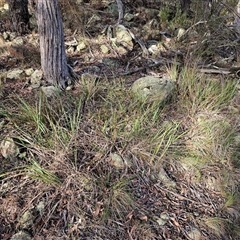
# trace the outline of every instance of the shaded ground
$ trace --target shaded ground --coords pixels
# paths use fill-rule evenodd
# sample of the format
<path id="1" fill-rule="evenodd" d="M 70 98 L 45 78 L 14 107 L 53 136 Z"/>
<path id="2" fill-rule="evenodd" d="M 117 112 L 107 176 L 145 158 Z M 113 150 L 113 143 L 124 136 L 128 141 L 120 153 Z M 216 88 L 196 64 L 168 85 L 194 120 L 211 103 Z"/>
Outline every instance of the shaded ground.
<path id="1" fill-rule="evenodd" d="M 61 94 L 61 98 L 41 99 L 38 89 L 32 89 L 25 79 L 6 80 L 1 83 L 0 110 L 0 122 L 5 126 L 0 128 L 1 140 L 8 134 L 15 139 L 23 155 L 10 159 L 5 159 L 0 154 L 0 175 L 1 179 L 0 196 L 0 239 L 9 239 L 20 230 L 27 232 L 34 239 L 166 239 L 240 239 L 239 220 L 239 146 L 231 144 L 228 152 L 217 160 L 205 150 L 200 157 L 197 153 L 201 146 L 192 149 L 197 155 L 191 167 L 181 161 L 194 154 L 189 154 L 189 142 L 196 140 L 195 135 L 183 135 L 197 128 L 197 112 L 191 115 L 189 109 L 181 104 L 181 89 L 163 109 L 155 109 L 155 114 L 134 103 L 130 96 L 130 84 L 139 77 L 150 74 L 166 75 L 175 58 L 178 63 L 178 78 L 183 81 L 182 71 L 185 66 L 202 65 L 205 70 L 208 64 L 213 65 L 223 58 L 219 45 L 209 54 L 209 48 L 197 43 L 193 48 L 189 48 L 188 41 L 178 42 L 161 52 L 157 59 L 163 61 L 159 64 L 154 65 L 153 56 L 143 56 L 141 47 L 136 43 L 133 50 L 124 56 L 118 56 L 113 47 L 108 55 L 103 55 L 99 49 L 99 45 L 92 45 L 103 26 L 90 26 L 90 48 L 80 53 L 69 53 L 69 62 L 79 74 L 85 72 L 97 74 L 97 81 L 87 87 L 80 82 L 71 90 Z M 157 152 L 156 149 L 161 140 L 152 138 L 161 128 L 164 121 L 179 123 L 176 128 L 179 135 L 183 134 L 182 138 L 173 142 L 164 155 L 165 146 Z M 20 98 L 37 110 L 41 102 L 43 107 L 41 114 L 50 118 L 44 120 L 49 130 L 41 135 L 31 119 L 31 115 L 25 118 Z M 235 135 L 239 134 L 239 115 L 240 105 L 238 92 L 229 104 L 236 112 L 232 113 L 227 106 L 217 113 L 218 117 L 226 118 L 234 127 Z M 0 65 L 1 69 L 11 70 L 10 62 L 14 62 L 14 67 L 30 67 L 31 63 L 23 50 L 21 58 L 14 55 L 1 57 Z M 139 116 L 147 112 L 147 119 L 136 133 L 129 137 L 127 120 L 131 123 L 135 110 Z M 224 61 L 224 69 L 229 69 L 238 62 L 239 45 L 225 49 L 226 58 L 233 54 L 234 60 L 228 65 Z M 86 3 L 86 7 L 98 12 L 107 23 L 114 18 L 111 14 L 106 14 L 105 9 L 97 4 L 93 6 Z M 118 169 L 112 162 L 111 152 L 131 162 Z M 226 76 L 221 74 L 212 75 L 212 79 L 222 84 L 235 78 L 235 71 Z M 70 123 L 78 106 L 81 117 L 78 128 L 72 133 Z M 206 53 L 199 57 L 200 61 L 190 65 L 188 51 L 198 54 L 202 50 Z M 138 26 L 152 20 L 147 14 L 131 24 Z M 100 60 L 106 58 L 113 59 L 117 66 L 113 67 Z M 36 160 L 41 167 L 40 173 L 36 171 L 36 165 L 28 159 Z M 26 211 L 32 215 L 24 222 L 20 221 Z M 158 1 L 149 1 L 152 8 L 159 8 Z M 135 4 L 127 3 L 133 12 L 138 8 Z M 164 146 L 168 144 L 171 134 L 164 139 Z M 219 149 L 209 149 L 218 152 L 224 152 L 220 144 Z M 88 61 L 84 60 L 93 53 L 94 57 Z M 209 110 L 210 118 L 214 118 L 213 111 Z M 112 119 L 116 115 L 116 125 Z M 102 42 L 108 41 L 106 35 Z M 98 73 L 94 72 L 98 66 Z M 215 39 L 218 34 L 214 32 Z"/>

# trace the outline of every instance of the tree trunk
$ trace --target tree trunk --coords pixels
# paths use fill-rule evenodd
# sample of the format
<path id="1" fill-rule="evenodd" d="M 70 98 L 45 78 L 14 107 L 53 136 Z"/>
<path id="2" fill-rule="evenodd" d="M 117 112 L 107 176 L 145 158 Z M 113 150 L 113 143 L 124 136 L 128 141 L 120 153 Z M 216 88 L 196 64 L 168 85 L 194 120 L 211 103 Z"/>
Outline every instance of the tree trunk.
<path id="1" fill-rule="evenodd" d="M 235 24 L 235 27 L 238 39 L 239 37 L 240 39 L 240 0 L 239 0 L 236 7 L 236 13 L 237 13 L 235 17 L 235 22 L 234 20 Z"/>
<path id="2" fill-rule="evenodd" d="M 37 6 L 38 16 L 38 27 L 40 43 L 41 63 L 42 68 L 44 77 L 46 81 L 54 85 L 58 85 L 60 88 L 65 89 L 70 83 L 70 70 L 67 64 L 64 41 L 64 37 L 62 19 L 58 2 L 58 0 L 38 0 Z"/>
<path id="3" fill-rule="evenodd" d="M 28 0 L 8 0 L 10 17 L 11 26 L 11 30 L 17 32 L 21 34 L 23 34 L 27 32 L 29 28 L 29 19 L 28 4 Z"/>

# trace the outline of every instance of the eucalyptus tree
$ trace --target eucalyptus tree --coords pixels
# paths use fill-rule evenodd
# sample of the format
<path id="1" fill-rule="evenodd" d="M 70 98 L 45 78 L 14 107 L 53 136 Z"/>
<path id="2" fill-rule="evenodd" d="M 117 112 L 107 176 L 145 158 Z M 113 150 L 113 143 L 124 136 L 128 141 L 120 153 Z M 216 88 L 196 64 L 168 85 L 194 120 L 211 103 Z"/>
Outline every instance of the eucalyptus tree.
<path id="1" fill-rule="evenodd" d="M 62 18 L 59 6 L 58 0 L 38 0 L 37 5 L 37 9 L 38 27 L 40 47 L 41 61 L 41 65 L 43 73 L 45 80 L 51 84 L 58 86 L 62 89 L 65 89 L 72 81 L 74 75 L 71 67 L 67 64 L 67 60 L 65 51 L 64 36 Z"/>

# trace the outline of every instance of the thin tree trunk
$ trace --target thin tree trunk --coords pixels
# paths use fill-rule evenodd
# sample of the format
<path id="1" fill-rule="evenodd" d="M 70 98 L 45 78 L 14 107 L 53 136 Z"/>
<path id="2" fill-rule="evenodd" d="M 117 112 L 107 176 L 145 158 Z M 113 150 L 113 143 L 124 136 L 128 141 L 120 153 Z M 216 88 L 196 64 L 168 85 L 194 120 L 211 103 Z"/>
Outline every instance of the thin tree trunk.
<path id="1" fill-rule="evenodd" d="M 11 30 L 17 32 L 21 34 L 23 34 L 27 32 L 29 28 L 29 19 L 28 4 L 28 0 L 8 0 L 9 9 L 9 13 L 10 13 L 9 17 L 11 24 Z"/>
<path id="2" fill-rule="evenodd" d="M 71 80 L 70 71 L 67 62 L 65 50 L 63 28 L 62 19 L 58 2 L 58 0 L 38 0 L 37 6 L 38 16 L 38 27 L 40 43 L 41 63 L 42 68 L 44 77 L 46 81 L 54 85 L 58 85 L 60 88 L 65 89 L 69 85 Z"/>

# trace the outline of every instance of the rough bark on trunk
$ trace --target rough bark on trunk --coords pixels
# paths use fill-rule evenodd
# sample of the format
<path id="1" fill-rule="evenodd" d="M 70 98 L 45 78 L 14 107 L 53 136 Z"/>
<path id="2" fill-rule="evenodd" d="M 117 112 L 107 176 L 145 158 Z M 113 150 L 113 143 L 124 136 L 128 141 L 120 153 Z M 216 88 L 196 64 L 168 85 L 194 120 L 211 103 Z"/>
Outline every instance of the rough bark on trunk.
<path id="1" fill-rule="evenodd" d="M 240 0 L 239 0 L 236 7 L 236 13 L 237 13 L 235 17 L 235 27 L 238 39 L 239 37 L 240 39 Z"/>
<path id="2" fill-rule="evenodd" d="M 29 28 L 29 19 L 28 4 L 28 0 L 8 0 L 9 8 L 9 13 L 10 13 L 9 17 L 11 24 L 11 30 L 17 32 L 21 34 L 23 34 L 27 32 Z"/>
<path id="3" fill-rule="evenodd" d="M 38 27 L 40 44 L 41 62 L 44 77 L 46 81 L 54 85 L 58 85 L 60 88 L 65 89 L 70 83 L 70 71 L 67 62 L 65 50 L 63 28 L 62 19 L 58 2 L 58 0 L 38 0 L 37 6 L 38 18 Z"/>

